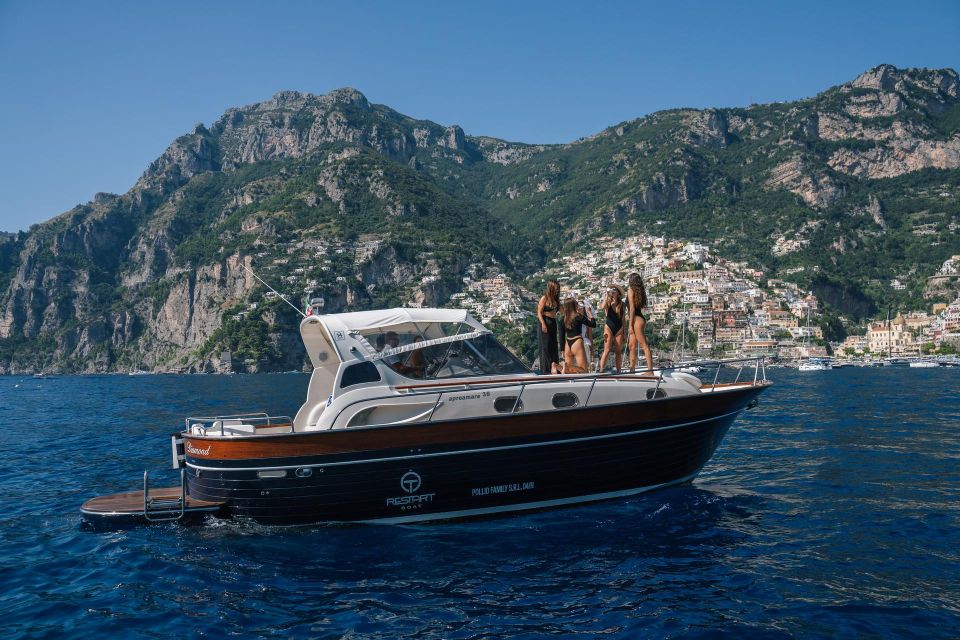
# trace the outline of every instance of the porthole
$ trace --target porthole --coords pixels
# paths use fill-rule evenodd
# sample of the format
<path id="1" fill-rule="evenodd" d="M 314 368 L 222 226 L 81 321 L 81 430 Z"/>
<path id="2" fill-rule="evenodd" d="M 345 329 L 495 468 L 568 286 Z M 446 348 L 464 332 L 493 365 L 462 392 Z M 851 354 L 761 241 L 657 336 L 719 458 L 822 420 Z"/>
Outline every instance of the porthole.
<path id="1" fill-rule="evenodd" d="M 522 401 L 518 402 L 518 396 L 502 396 L 495 399 L 494 404 L 495 410 L 500 413 L 511 413 L 515 411 L 521 411 L 523 407 Z"/>
<path id="2" fill-rule="evenodd" d="M 257 474 L 258 478 L 264 479 L 269 478 L 283 478 L 287 476 L 286 470 L 281 469 L 277 470 L 268 470 L 258 471 Z"/>
<path id="3" fill-rule="evenodd" d="M 646 396 L 647 400 L 664 398 L 667 396 L 666 392 L 662 389 L 653 389 L 651 388 L 646 390 Z"/>
<path id="4" fill-rule="evenodd" d="M 553 396 L 552 403 L 555 408 L 569 408 L 578 406 L 579 402 L 579 399 L 577 395 L 573 393 L 558 393 Z"/>
<path id="5" fill-rule="evenodd" d="M 312 468 L 296 468 L 295 475 L 299 478 L 307 478 L 311 477 L 313 472 Z"/>

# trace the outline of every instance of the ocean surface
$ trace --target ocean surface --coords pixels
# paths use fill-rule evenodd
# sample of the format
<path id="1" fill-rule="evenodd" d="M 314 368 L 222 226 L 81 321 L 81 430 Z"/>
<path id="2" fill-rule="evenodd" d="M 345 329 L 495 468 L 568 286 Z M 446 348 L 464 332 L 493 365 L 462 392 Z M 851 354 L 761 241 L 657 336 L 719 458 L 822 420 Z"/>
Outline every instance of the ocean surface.
<path id="1" fill-rule="evenodd" d="M 78 506 L 93 495 L 140 488 L 143 470 L 169 467 L 169 434 L 180 428 L 184 416 L 256 410 L 293 415 L 305 393 L 306 375 L 0 378 L 0 638 L 360 638 L 653 637 L 844 638 L 877 637 L 957 638 L 960 634 L 960 369 L 883 369 L 768 372 L 777 384 L 734 424 L 712 461 L 692 485 L 599 504 L 467 522 L 400 526 L 322 526 L 277 529 L 225 522 L 190 528 L 167 524 L 119 532 L 92 532 L 81 527 Z M 156 483 L 172 484 L 173 472 L 156 471 Z"/>

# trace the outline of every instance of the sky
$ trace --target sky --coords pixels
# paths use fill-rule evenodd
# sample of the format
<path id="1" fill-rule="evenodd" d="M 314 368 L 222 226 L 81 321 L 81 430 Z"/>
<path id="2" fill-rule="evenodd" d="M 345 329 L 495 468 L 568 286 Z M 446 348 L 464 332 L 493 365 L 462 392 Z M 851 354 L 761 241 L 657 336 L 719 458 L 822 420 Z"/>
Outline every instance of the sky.
<path id="1" fill-rule="evenodd" d="M 468 133 L 536 143 L 564 143 L 664 108 L 741 106 L 809 97 L 879 64 L 960 69 L 960 1 L 738 2 L 538 2 L 485 0 L 478 2 L 252 2 L 248 1 L 66 2 L 0 0 L 0 231 L 25 229 L 91 199 L 96 192 L 124 193 L 173 140 L 200 122 L 210 125 L 226 108 L 264 101 L 281 89 L 321 93 L 347 85 L 407 115 L 460 126 Z"/>

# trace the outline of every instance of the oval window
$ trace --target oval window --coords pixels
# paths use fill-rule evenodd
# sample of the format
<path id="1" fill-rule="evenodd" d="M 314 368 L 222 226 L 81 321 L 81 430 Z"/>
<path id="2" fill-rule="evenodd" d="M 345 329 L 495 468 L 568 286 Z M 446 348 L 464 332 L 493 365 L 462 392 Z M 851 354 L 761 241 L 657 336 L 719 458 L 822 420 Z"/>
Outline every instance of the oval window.
<path id="1" fill-rule="evenodd" d="M 579 402 L 578 396 L 573 393 L 558 393 L 553 396 L 552 403 L 555 408 L 569 408 L 578 406 Z"/>
<path id="2" fill-rule="evenodd" d="M 495 410 L 500 413 L 511 413 L 515 411 L 521 411 L 523 407 L 522 402 L 518 402 L 518 396 L 502 396 L 495 399 L 494 404 Z"/>

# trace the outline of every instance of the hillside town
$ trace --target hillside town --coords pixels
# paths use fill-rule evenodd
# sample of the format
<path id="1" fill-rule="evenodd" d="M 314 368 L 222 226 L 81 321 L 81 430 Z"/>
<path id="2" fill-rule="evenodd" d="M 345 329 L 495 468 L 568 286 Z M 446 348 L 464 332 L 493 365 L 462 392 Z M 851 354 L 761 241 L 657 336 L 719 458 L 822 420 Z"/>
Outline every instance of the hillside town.
<path id="1" fill-rule="evenodd" d="M 842 343 L 826 343 L 819 321 L 823 313 L 815 295 L 790 282 L 773 278 L 746 263 L 727 260 L 714 254 L 708 246 L 693 242 L 670 241 L 660 236 L 639 235 L 623 239 L 604 237 L 594 240 L 597 250 L 555 258 L 541 275 L 558 279 L 564 291 L 598 306 L 604 291 L 613 284 L 624 285 L 630 272 L 641 273 L 649 293 L 649 319 L 665 338 L 681 324 L 695 337 L 695 351 L 699 357 L 764 355 L 783 362 L 832 356 L 840 358 L 891 357 L 919 356 L 945 344 L 960 344 L 960 298 L 949 304 L 933 304 L 930 312 L 915 311 L 868 323 L 864 335 L 849 335 Z M 511 323 L 531 322 L 539 294 L 514 283 L 498 270 L 473 264 L 463 279 L 465 290 L 451 296 L 450 305 L 465 307 L 486 323 L 497 317 Z M 956 273 L 960 256 L 955 256 L 945 263 L 939 275 Z"/>
<path id="2" fill-rule="evenodd" d="M 859 329 L 851 325 L 843 342 L 826 342 L 822 327 L 822 310 L 816 297 L 794 283 L 772 277 L 747 263 L 727 260 L 703 243 L 676 241 L 653 235 L 637 235 L 622 239 L 605 236 L 592 241 L 598 249 L 563 256 L 550 261 L 536 279 L 556 278 L 565 293 L 598 307 L 604 292 L 612 285 L 624 285 L 630 272 L 641 273 L 649 294 L 648 319 L 662 339 L 675 339 L 678 327 L 685 327 L 691 358 L 766 356 L 774 361 L 793 362 L 812 358 L 863 359 L 920 357 L 940 350 L 953 351 L 960 345 L 960 297 L 951 303 L 933 303 L 928 311 L 910 311 L 872 320 Z M 314 238 L 290 245 L 279 253 L 260 251 L 254 256 L 275 270 L 291 300 L 303 299 L 308 313 L 326 313 L 324 292 L 346 288 L 347 280 L 363 283 L 364 271 L 382 248 L 383 238 L 369 234 L 352 241 L 331 242 Z M 539 293 L 516 282 L 494 263 L 473 262 L 462 272 L 459 290 L 450 296 L 445 304 L 470 310 L 483 324 L 498 321 L 517 327 L 532 323 Z M 423 306 L 422 288 L 440 279 L 442 274 L 430 254 L 419 255 L 420 269 L 404 305 Z M 938 286 L 960 278 L 960 254 L 949 258 L 929 280 Z M 233 320 L 242 320 L 258 306 L 253 301 L 248 308 L 234 312 Z M 268 300 L 277 294 L 266 292 L 263 296 Z"/>

